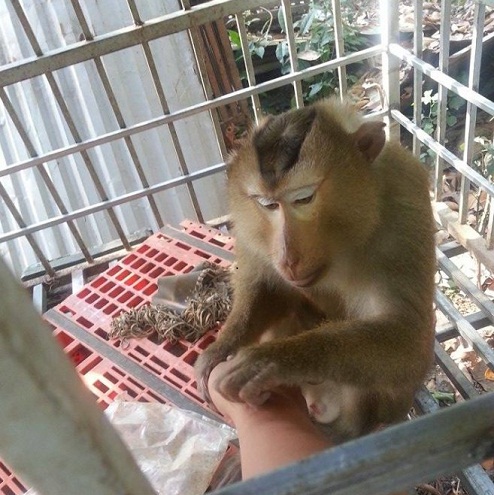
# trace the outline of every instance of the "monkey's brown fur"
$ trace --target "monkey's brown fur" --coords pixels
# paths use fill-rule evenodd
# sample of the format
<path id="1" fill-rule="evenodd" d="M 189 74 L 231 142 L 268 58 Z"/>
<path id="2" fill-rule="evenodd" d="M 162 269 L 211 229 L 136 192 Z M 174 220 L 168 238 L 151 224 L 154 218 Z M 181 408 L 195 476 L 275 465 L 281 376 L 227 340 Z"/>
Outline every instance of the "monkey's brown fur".
<path id="1" fill-rule="evenodd" d="M 201 355 L 196 365 L 198 379 L 204 384 L 213 366 L 233 354 L 237 367 L 218 380 L 218 389 L 225 397 L 254 404 L 261 404 L 273 388 L 282 384 L 302 386 L 308 405 L 316 420 L 330 424 L 336 438 L 341 440 L 366 433 L 378 426 L 402 420 L 411 406 L 413 395 L 422 382 L 433 361 L 434 229 L 428 189 L 428 178 L 420 163 L 397 143 L 386 143 L 382 123 L 364 121 L 348 106 L 332 100 L 310 107 L 269 118 L 254 130 L 231 159 L 227 170 L 232 218 L 235 230 L 238 267 L 234 277 L 234 303 L 232 311 L 218 340 Z"/>

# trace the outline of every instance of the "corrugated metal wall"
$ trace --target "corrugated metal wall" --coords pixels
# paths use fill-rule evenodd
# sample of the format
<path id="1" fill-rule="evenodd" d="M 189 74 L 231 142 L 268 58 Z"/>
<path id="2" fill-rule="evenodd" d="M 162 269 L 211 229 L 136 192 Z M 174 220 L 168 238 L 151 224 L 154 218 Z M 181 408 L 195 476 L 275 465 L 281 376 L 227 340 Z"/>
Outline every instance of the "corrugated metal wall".
<path id="1" fill-rule="evenodd" d="M 189 36 L 186 32 L 181 32 L 7 86 L 0 91 L 0 171 L 40 155 L 144 122 L 204 101 L 204 93 Z M 1 185 L 14 205 L 0 201 L 0 230 L 5 234 L 74 211 L 182 176 L 187 169 L 191 172 L 223 162 L 210 114 L 203 112 L 170 125 L 165 125 L 77 153 L 64 156 L 1 178 Z M 127 4 L 116 0 L 71 2 L 60 0 L 11 2 L 1 0 L 0 5 L 0 64 L 19 64 L 34 56 L 49 53 L 92 37 L 96 38 L 135 26 L 136 20 Z M 193 187 L 202 211 L 195 210 L 187 186 L 181 186 L 117 206 L 113 209 L 86 215 L 69 223 L 44 229 L 32 234 L 44 256 L 50 260 L 81 251 L 81 243 L 89 249 L 147 228 L 154 230 L 166 223 L 175 224 L 185 218 L 211 218 L 224 214 L 222 174 L 196 182 Z M 39 258 L 25 237 L 0 244 L 0 252 L 18 275 Z M 180 7 L 176 1 L 150 0 L 135 6 L 142 22 L 176 11 Z"/>

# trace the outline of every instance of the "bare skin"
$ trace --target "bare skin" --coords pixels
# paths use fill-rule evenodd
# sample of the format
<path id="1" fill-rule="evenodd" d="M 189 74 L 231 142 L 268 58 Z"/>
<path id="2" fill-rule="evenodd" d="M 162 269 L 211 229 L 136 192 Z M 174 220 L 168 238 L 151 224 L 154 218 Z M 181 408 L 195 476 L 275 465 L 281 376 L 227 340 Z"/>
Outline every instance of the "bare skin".
<path id="1" fill-rule="evenodd" d="M 208 384 L 209 392 L 214 405 L 237 430 L 240 448 L 242 475 L 243 480 L 258 476 L 309 457 L 333 446 L 332 442 L 322 434 L 320 429 L 313 421 L 309 414 L 306 402 L 299 388 L 291 387 L 279 387 L 273 390 L 261 406 L 253 406 L 244 402 L 230 401 L 216 389 L 221 376 L 235 366 L 233 359 L 218 364 L 211 372 Z M 403 491 L 392 495 L 407 495 Z"/>
<path id="2" fill-rule="evenodd" d="M 209 389 L 212 401 L 216 408 L 236 427 L 239 439 L 242 471 L 242 478 L 246 479 L 269 472 L 279 467 L 298 461 L 323 450 L 331 446 L 330 442 L 322 436 L 320 431 L 313 423 L 307 411 L 305 401 L 299 389 L 283 387 L 274 391 L 262 406 L 258 407 L 239 402 L 234 402 L 227 399 L 216 389 L 216 383 L 221 374 L 227 372 L 231 364 L 231 360 L 219 364 L 211 373 L 209 381 Z"/>

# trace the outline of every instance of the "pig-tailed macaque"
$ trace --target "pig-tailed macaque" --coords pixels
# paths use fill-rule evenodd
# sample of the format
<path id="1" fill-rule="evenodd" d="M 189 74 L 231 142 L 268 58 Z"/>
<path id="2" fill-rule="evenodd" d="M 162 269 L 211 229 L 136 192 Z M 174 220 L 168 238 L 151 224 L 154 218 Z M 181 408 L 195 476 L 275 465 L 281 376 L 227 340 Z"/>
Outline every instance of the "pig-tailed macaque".
<path id="1" fill-rule="evenodd" d="M 281 385 L 300 386 L 315 421 L 329 424 L 335 439 L 340 441 L 369 432 L 380 426 L 405 419 L 415 393 L 433 362 L 434 317 L 433 304 L 435 263 L 432 218 L 427 174 L 416 158 L 397 143 L 386 142 L 383 123 L 364 120 L 347 104 L 329 100 L 310 107 L 268 118 L 253 130 L 231 158 L 228 167 L 228 185 L 236 244 L 237 268 L 234 274 L 234 305 L 219 338 L 197 359 L 196 370 L 199 383 L 203 388 L 212 367 L 232 355 L 236 365 L 218 380 L 217 390 L 228 399 L 260 406 L 272 390 Z"/>

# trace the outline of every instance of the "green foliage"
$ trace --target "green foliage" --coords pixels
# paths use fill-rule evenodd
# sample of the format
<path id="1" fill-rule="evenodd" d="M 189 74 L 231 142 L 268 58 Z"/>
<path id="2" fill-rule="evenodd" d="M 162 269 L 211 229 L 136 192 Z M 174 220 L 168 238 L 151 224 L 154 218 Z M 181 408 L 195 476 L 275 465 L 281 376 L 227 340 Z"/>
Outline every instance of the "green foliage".
<path id="1" fill-rule="evenodd" d="M 432 89 L 424 92 L 422 99 L 422 108 L 424 112 L 422 115 L 422 129 L 430 135 L 433 135 L 437 127 L 438 109 L 438 93 L 433 93 Z M 462 98 L 456 95 L 448 96 L 446 110 L 446 123 L 448 127 L 456 124 L 458 120 L 456 114 L 459 109 L 465 104 Z"/>
<path id="2" fill-rule="evenodd" d="M 426 133 L 432 136 L 435 134 L 437 123 L 439 106 L 438 99 L 438 93 L 433 93 L 433 90 L 424 91 L 423 97 L 421 99 L 422 103 L 421 126 Z M 460 97 L 454 94 L 447 97 L 446 116 L 446 123 L 447 127 L 454 126 L 458 121 L 457 115 L 465 104 L 464 100 Z M 423 163 L 432 164 L 436 158 L 436 153 L 429 148 L 421 154 L 420 158 Z"/>
<path id="3" fill-rule="evenodd" d="M 251 36 L 248 44 L 248 48 L 251 55 L 255 55 L 262 59 L 265 53 L 265 48 L 271 38 L 269 33 L 272 25 L 273 18 L 270 12 L 263 7 L 258 7 L 269 13 L 269 19 L 265 22 L 257 36 Z M 235 48 L 241 48 L 241 39 L 239 33 L 234 30 L 227 30 L 231 45 L 232 44 Z M 253 23 L 259 21 L 260 19 L 253 17 L 250 11 L 243 12 L 245 24 L 247 28 Z M 243 55 L 242 54 L 236 59 L 237 62 L 243 59 Z"/>
<path id="4" fill-rule="evenodd" d="M 323 63 L 335 58 L 334 18 L 331 8 L 331 2 L 327 0 L 313 0 L 310 4 L 308 12 L 303 15 L 301 19 L 294 23 L 299 69 L 305 69 L 316 63 Z M 331 70 L 303 81 L 303 94 L 305 102 L 311 102 L 334 93 L 338 85 L 336 75 Z M 346 52 L 357 51 L 365 47 L 365 39 L 349 24 L 349 12 L 343 20 L 343 28 L 344 44 Z M 290 72 L 289 50 L 287 41 L 283 41 L 277 46 L 276 55 L 281 65 L 282 75 Z M 278 19 L 283 32 L 287 32 L 283 9 L 278 10 Z M 356 81 L 356 76 L 348 75 L 347 78 L 350 85 Z"/>
<path id="5" fill-rule="evenodd" d="M 492 181 L 492 179 L 494 176 L 494 144 L 493 140 L 483 136 L 477 136 L 474 141 L 480 145 L 478 150 L 473 159 L 473 168 L 486 178 Z"/>

